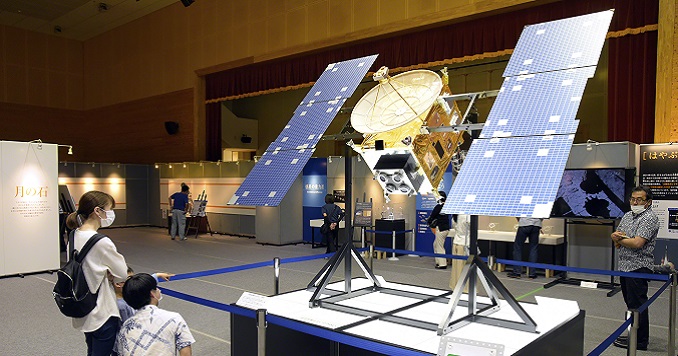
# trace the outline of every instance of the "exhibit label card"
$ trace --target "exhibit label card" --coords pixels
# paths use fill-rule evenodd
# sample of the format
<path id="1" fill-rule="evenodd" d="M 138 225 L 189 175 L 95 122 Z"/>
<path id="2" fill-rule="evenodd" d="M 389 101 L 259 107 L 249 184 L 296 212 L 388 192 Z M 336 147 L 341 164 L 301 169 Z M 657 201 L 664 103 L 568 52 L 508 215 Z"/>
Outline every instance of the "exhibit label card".
<path id="1" fill-rule="evenodd" d="M 248 292 L 244 292 L 241 296 L 236 303 L 239 306 L 247 308 L 254 310 L 261 309 L 266 309 L 267 304 L 268 300 L 268 297 Z"/>

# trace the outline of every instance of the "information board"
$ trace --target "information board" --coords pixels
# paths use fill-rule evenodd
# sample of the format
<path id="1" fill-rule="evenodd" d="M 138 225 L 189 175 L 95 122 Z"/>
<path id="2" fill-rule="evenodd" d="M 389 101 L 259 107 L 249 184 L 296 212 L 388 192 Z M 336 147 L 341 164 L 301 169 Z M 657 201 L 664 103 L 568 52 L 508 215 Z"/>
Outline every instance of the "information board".
<path id="1" fill-rule="evenodd" d="M 652 208 L 659 218 L 660 224 L 660 229 L 658 234 L 658 238 L 663 238 L 678 239 L 678 145 L 666 144 L 648 144 L 640 146 L 639 183 L 648 187 L 652 190 L 653 196 L 653 201 Z"/>

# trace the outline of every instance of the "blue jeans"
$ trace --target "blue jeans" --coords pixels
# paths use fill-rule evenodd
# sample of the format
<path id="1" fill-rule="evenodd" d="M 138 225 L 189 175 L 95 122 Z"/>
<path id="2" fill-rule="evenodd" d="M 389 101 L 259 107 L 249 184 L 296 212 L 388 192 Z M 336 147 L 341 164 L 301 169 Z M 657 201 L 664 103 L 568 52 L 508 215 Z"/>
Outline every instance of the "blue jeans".
<path id="1" fill-rule="evenodd" d="M 116 317 L 111 317 L 98 329 L 95 331 L 85 333 L 87 348 L 87 356 L 107 356 L 111 355 L 120 326 L 120 319 Z"/>
<path id="2" fill-rule="evenodd" d="M 523 226 L 518 228 L 514 244 L 513 245 L 513 261 L 522 261 L 522 248 L 527 238 L 529 238 L 529 262 L 533 263 L 537 263 L 538 252 L 539 234 L 542 227 L 532 225 L 530 226 Z M 513 265 L 513 273 L 518 275 L 522 274 L 522 266 Z M 530 276 L 536 276 L 536 270 L 533 268 L 530 269 Z"/>
<path id="3" fill-rule="evenodd" d="M 173 240 L 177 235 L 177 231 L 178 229 L 178 234 L 181 240 L 185 240 L 186 220 L 186 215 L 185 211 L 177 209 L 172 209 L 172 223 L 170 235 Z"/>

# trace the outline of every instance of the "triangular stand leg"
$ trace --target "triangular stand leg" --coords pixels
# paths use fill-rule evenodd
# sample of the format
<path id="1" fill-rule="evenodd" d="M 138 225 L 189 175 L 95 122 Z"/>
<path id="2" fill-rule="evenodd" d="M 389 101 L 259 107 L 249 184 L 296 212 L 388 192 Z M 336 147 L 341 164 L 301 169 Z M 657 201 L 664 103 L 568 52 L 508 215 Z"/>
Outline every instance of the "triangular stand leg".
<path id="1" fill-rule="evenodd" d="M 356 249 L 351 241 L 343 245 L 329 260 L 307 286 L 307 290 L 313 291 L 312 297 L 309 301 L 309 307 L 315 307 L 320 305 L 320 297 L 325 291 L 326 287 L 343 260 L 344 264 L 344 276 L 345 286 L 343 294 L 349 295 L 352 293 L 351 286 L 352 264 L 351 262 L 353 257 L 356 261 L 363 271 L 366 277 L 372 282 L 373 288 L 381 288 L 381 285 L 369 267 Z"/>
<path id="2" fill-rule="evenodd" d="M 443 335 L 470 323 L 474 322 L 503 327 L 524 331 L 536 333 L 536 324 L 489 268 L 478 256 L 470 255 L 462 271 L 461 277 L 454 289 L 453 293 L 448 304 L 449 309 L 448 313 L 438 326 L 437 335 Z M 497 296 L 502 296 L 523 322 L 513 321 L 489 317 L 489 315 L 499 310 L 500 306 Z M 461 297 L 463 288 L 468 282 L 469 286 L 468 301 L 467 305 L 468 311 L 467 315 L 455 321 L 451 321 L 455 310 Z M 478 311 L 477 305 L 476 280 L 480 280 L 491 301 L 491 305 Z"/>

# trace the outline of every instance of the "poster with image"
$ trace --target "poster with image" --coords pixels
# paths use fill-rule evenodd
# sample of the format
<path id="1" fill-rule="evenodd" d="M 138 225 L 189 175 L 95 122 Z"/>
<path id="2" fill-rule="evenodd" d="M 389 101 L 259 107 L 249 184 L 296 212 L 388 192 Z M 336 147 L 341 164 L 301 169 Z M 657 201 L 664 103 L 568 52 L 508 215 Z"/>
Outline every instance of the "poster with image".
<path id="1" fill-rule="evenodd" d="M 678 239 L 678 145 L 664 144 L 649 144 L 640 146 L 639 183 L 648 187 L 652 190 L 653 196 L 653 201 L 652 208 L 659 218 L 660 228 L 657 238 L 674 239 Z"/>

